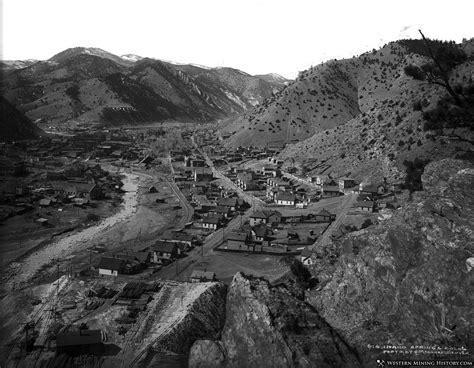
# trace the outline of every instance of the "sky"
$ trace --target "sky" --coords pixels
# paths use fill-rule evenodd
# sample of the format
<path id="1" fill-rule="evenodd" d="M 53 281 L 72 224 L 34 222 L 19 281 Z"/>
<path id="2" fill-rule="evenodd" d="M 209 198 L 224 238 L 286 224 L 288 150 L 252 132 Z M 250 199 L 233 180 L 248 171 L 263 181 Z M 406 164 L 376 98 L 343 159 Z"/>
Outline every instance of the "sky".
<path id="1" fill-rule="evenodd" d="M 401 38 L 420 38 L 417 30 L 421 28 L 426 37 L 459 41 L 474 37 L 474 0 L 468 0 L 398 0 L 394 1 L 370 0 L 137 0 L 1 0 L 1 38 L 0 56 L 1 60 L 46 59 L 70 47 L 97 47 L 118 55 L 133 54 L 182 63 L 191 63 L 214 67 L 220 66 L 233 67 L 252 74 L 276 73 L 292 79 L 299 72 L 329 59 L 351 57 L 379 47 L 388 42 Z"/>

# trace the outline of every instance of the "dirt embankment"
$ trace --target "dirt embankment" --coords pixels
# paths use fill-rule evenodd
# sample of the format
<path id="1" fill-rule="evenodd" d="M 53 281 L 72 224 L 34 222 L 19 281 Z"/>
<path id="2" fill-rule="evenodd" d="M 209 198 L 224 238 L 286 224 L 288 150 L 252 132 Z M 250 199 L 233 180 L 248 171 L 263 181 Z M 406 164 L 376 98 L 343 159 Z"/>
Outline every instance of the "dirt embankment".
<path id="1" fill-rule="evenodd" d="M 358 357 L 336 332 L 320 317 L 316 310 L 283 285 L 273 287 L 264 279 L 249 277 L 237 272 L 232 282 L 227 296 L 226 307 L 226 320 L 220 341 L 199 340 L 194 343 L 190 351 L 189 364 L 190 368 L 233 367 L 291 367 L 295 366 L 306 367 L 360 367 Z"/>
<path id="2" fill-rule="evenodd" d="M 148 338 L 143 341 L 151 341 L 142 352 L 144 353 L 139 353 L 134 361 L 139 367 L 151 366 L 156 366 L 154 362 L 159 362 L 163 357 L 163 352 L 185 355 L 188 353 L 191 346 L 197 339 L 216 339 L 220 337 L 220 333 L 223 327 L 225 319 L 226 285 L 219 282 L 213 283 L 199 284 L 184 296 L 184 300 L 181 300 L 181 304 L 173 310 L 173 322 L 168 325 L 163 329 L 164 324 L 160 323 L 151 329 Z M 136 351 L 141 350 L 138 347 Z"/>

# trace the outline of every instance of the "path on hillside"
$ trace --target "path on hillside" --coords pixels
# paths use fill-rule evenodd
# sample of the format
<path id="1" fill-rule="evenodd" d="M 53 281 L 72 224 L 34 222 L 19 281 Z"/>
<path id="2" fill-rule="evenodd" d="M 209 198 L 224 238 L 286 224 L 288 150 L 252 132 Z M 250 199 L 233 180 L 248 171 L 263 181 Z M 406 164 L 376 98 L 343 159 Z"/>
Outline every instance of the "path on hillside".
<path id="1" fill-rule="evenodd" d="M 315 242 L 309 249 L 314 249 L 314 248 L 328 244 L 330 240 L 330 236 L 331 236 L 334 230 L 338 229 L 340 225 L 344 222 L 344 220 L 355 201 L 357 197 L 356 193 L 343 196 L 343 202 L 341 205 L 341 210 L 338 214 L 335 221 L 330 224 L 330 225 L 324 232 Z"/>

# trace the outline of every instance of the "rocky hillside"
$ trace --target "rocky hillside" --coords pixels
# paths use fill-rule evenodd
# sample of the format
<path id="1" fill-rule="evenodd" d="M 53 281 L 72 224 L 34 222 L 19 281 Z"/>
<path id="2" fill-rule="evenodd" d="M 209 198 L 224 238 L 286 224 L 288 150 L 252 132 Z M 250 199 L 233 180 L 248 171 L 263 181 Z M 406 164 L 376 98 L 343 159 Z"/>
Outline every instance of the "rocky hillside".
<path id="1" fill-rule="evenodd" d="M 474 280 L 473 264 L 474 224 L 474 165 L 466 161 L 447 159 L 428 164 L 422 177 L 424 191 L 415 193 L 413 200 L 398 210 L 392 210 L 380 224 L 348 235 L 345 239 L 317 250 L 318 259 L 311 272 L 320 280 L 320 287 L 307 294 L 307 300 L 315 307 L 325 320 L 359 351 L 364 367 L 375 367 L 375 360 L 383 357 L 381 350 L 369 350 L 367 345 L 411 345 L 461 347 L 473 352 L 472 324 L 474 317 L 472 288 Z M 385 359 L 408 359 L 405 355 L 385 355 Z M 433 359 L 433 355 L 425 357 Z"/>
<path id="2" fill-rule="evenodd" d="M 259 106 L 236 119 L 225 122 L 221 130 L 233 134 L 227 141 L 228 146 L 279 144 L 288 144 L 281 157 L 294 160 L 308 168 L 310 172 L 318 173 L 316 165 L 328 163 L 335 175 L 350 174 L 362 180 L 368 172 L 378 176 L 397 176 L 402 162 L 417 157 L 436 159 L 454 156 L 457 151 L 471 150 L 474 123 L 470 123 L 470 129 L 462 129 L 451 134 L 451 130 L 435 135 L 432 130 L 426 129 L 424 113 L 438 107 L 438 102 L 448 94 L 443 87 L 423 81 L 416 80 L 404 72 L 407 65 L 421 65 L 428 62 L 427 52 L 421 40 L 403 40 L 391 43 L 382 48 L 351 59 L 327 62 L 300 73 L 297 79 L 280 92 Z M 451 83 L 462 89 L 471 89 L 474 70 L 473 49 L 474 39 L 457 46 L 465 51 L 467 58 L 451 71 Z M 471 137 L 471 143 L 459 141 L 459 136 Z"/>
<path id="3" fill-rule="evenodd" d="M 176 65 L 156 60 L 127 55 L 120 57 L 100 49 L 80 47 L 66 50 L 45 61 L 38 62 L 23 68 L 3 68 L 1 94 L 34 121 L 39 120 L 42 125 L 63 128 L 71 128 L 83 124 L 129 124 L 156 121 L 173 120 L 206 122 L 240 113 L 262 101 L 283 86 L 283 81 L 268 81 L 236 70 L 212 69 L 183 65 Z"/>
<path id="4" fill-rule="evenodd" d="M 220 341 L 199 340 L 194 343 L 190 352 L 189 367 L 263 367 L 360 367 L 358 356 L 350 347 L 319 315 L 295 290 L 282 284 L 278 286 L 271 286 L 265 279 L 258 279 L 238 273 L 234 277 L 228 292 L 226 304 L 226 320 Z"/>
<path id="5" fill-rule="evenodd" d="M 11 104 L 4 98 L 0 96 L 0 141 L 6 141 L 37 138 L 45 133 L 34 124 Z"/>

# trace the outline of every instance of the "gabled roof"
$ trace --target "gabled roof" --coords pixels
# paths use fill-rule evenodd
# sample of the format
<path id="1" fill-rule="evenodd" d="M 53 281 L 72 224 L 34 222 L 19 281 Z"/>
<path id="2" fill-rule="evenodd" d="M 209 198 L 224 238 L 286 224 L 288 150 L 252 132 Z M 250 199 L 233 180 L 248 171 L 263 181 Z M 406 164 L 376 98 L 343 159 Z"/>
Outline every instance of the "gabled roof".
<path id="1" fill-rule="evenodd" d="M 106 269 L 115 271 L 119 271 L 123 266 L 124 265 L 124 261 L 122 259 L 118 259 L 110 257 L 102 257 L 98 266 L 98 268 L 102 269 Z"/>
<path id="2" fill-rule="evenodd" d="M 330 212 L 323 208 L 320 212 L 317 213 L 317 215 L 326 216 L 332 216 L 334 215 L 330 213 Z"/>
<path id="3" fill-rule="evenodd" d="M 240 241 L 245 242 L 247 239 L 249 234 L 245 232 L 232 232 L 227 235 L 227 240 Z"/>
<path id="4" fill-rule="evenodd" d="M 82 330 L 78 331 L 70 331 L 57 334 L 57 344 L 56 342 L 57 347 L 75 346 L 84 345 L 98 344 L 102 342 L 102 335 L 100 330 Z"/>
<path id="5" fill-rule="evenodd" d="M 156 243 L 152 245 L 152 249 L 154 252 L 167 253 L 171 253 L 177 249 L 177 247 L 176 243 L 172 242 L 161 241 L 157 241 Z"/>
<path id="6" fill-rule="evenodd" d="M 283 193 L 281 192 L 277 194 L 276 198 L 277 200 L 290 201 L 294 201 L 296 200 L 296 196 L 294 194 L 288 193 Z"/>
<path id="7" fill-rule="evenodd" d="M 224 206 L 218 206 L 213 210 L 217 213 L 227 213 L 229 212 L 229 208 Z"/>
<path id="8" fill-rule="evenodd" d="M 376 193 L 378 192 L 378 188 L 383 187 L 383 184 L 378 184 L 380 185 L 370 185 L 363 187 L 361 191 L 364 192 L 372 193 Z"/>
<path id="9" fill-rule="evenodd" d="M 191 273 L 191 278 L 200 279 L 210 280 L 214 280 L 216 275 L 214 272 L 208 271 L 193 270 L 192 275 Z"/>
<path id="10" fill-rule="evenodd" d="M 255 218 L 268 219 L 271 215 L 281 216 L 281 213 L 277 211 L 259 210 L 257 211 L 255 211 L 251 216 L 250 214 L 250 218 Z"/>
<path id="11" fill-rule="evenodd" d="M 374 202 L 372 201 L 361 201 L 356 203 L 356 207 L 366 207 L 370 208 L 374 207 Z"/>
<path id="12" fill-rule="evenodd" d="M 322 186 L 323 191 L 332 192 L 340 192 L 340 190 L 339 186 L 323 185 L 323 188 Z"/>
<path id="13" fill-rule="evenodd" d="M 219 216 L 208 216 L 204 218 L 203 218 L 202 222 L 204 223 L 215 224 L 219 224 L 221 221 L 221 217 Z"/>
<path id="14" fill-rule="evenodd" d="M 268 235 L 272 235 L 273 233 L 273 232 L 269 227 L 264 224 L 259 224 L 255 226 L 252 229 L 257 237 L 264 237 Z"/>
<path id="15" fill-rule="evenodd" d="M 222 206 L 235 207 L 237 204 L 237 198 L 219 198 L 217 201 L 218 206 Z"/>

